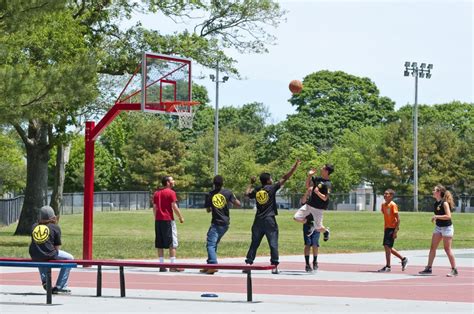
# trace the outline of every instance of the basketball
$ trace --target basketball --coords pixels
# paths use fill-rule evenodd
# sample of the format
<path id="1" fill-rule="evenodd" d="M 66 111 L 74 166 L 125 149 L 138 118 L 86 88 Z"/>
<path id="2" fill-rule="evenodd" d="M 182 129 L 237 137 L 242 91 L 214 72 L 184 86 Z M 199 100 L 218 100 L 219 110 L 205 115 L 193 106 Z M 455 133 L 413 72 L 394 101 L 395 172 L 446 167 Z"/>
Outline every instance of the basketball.
<path id="1" fill-rule="evenodd" d="M 294 94 L 298 94 L 302 91 L 303 85 L 301 81 L 297 80 L 292 80 L 289 85 L 289 87 L 290 91 Z"/>

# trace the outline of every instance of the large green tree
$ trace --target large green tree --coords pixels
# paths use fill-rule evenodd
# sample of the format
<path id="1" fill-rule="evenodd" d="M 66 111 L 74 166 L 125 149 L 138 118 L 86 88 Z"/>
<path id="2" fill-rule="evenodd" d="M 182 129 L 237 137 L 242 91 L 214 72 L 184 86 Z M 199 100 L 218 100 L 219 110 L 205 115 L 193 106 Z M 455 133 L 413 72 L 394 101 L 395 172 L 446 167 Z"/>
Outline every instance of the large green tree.
<path id="1" fill-rule="evenodd" d="M 143 50 L 189 57 L 201 64 L 213 67 L 219 59 L 222 70 L 238 75 L 234 60 L 225 55 L 223 48 L 236 48 L 243 52 L 265 52 L 265 46 L 273 41 L 264 25 L 277 26 L 284 13 L 275 1 L 263 0 L 251 0 L 242 2 L 226 1 L 163 1 L 145 0 L 140 2 L 130 1 L 58 1 L 54 3 L 45 0 L 21 1 L 11 4 L 2 3 L 0 7 L 0 26 L 4 32 L 0 36 L 0 44 L 8 49 L 1 50 L 5 61 L 0 70 L 4 78 L 0 106 L 4 114 L 1 118 L 13 125 L 24 142 L 27 152 L 27 183 L 25 191 L 25 201 L 16 234 L 26 234 L 36 217 L 34 210 L 45 203 L 47 187 L 47 167 L 50 151 L 54 146 L 58 148 L 56 166 L 61 168 L 54 172 L 58 177 L 54 186 L 62 185 L 64 166 L 64 146 L 68 144 L 69 138 L 66 134 L 70 126 L 78 123 L 76 118 L 84 114 L 90 115 L 90 109 L 98 104 L 90 101 L 97 88 L 96 74 L 122 75 L 133 71 Z M 160 12 L 167 18 L 186 20 L 194 25 L 194 30 L 165 34 L 142 27 L 141 22 L 124 29 L 120 22 L 138 12 L 148 14 Z M 205 13 L 204 18 L 196 19 L 190 15 L 195 12 Z"/>
<path id="2" fill-rule="evenodd" d="M 46 203 L 47 195 L 48 162 L 50 149 L 62 140 L 64 132 L 60 125 L 66 125 L 67 117 L 71 117 L 78 109 L 95 97 L 95 79 L 96 75 L 95 64 L 92 52 L 88 49 L 83 36 L 80 31 L 83 26 L 76 22 L 68 12 L 62 10 L 30 16 L 26 19 L 15 20 L 22 25 L 11 32 L 7 31 L 0 35 L 4 63 L 0 68 L 3 78 L 1 85 L 2 95 L 0 102 L 0 108 L 4 113 L 0 119 L 11 124 L 15 129 L 22 140 L 26 149 L 27 170 L 25 198 L 19 223 L 15 233 L 20 234 L 28 233 L 32 224 L 36 219 L 36 209 Z"/>
<path id="3" fill-rule="evenodd" d="M 330 149 L 343 134 L 345 130 L 355 131 L 365 126 L 374 126 L 383 124 L 393 119 L 394 107 L 394 102 L 386 97 L 382 97 L 376 85 L 368 78 L 359 77 L 340 71 L 333 72 L 329 71 L 319 71 L 305 76 L 303 83 L 304 87 L 301 93 L 293 95 L 289 102 L 296 108 L 296 113 L 288 116 L 288 120 L 283 123 L 292 144 L 295 145 L 305 143 L 310 144 L 320 151 Z"/>

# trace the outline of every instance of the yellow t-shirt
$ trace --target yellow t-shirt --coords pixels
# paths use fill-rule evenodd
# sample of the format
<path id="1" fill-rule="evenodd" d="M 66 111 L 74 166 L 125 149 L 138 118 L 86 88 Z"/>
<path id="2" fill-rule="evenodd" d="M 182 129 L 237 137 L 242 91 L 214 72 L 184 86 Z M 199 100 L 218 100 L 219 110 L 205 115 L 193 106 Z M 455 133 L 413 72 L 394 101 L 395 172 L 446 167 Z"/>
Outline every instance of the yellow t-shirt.
<path id="1" fill-rule="evenodd" d="M 392 200 L 389 204 L 383 203 L 381 209 L 381 210 L 384 216 L 384 228 L 396 228 L 397 226 L 397 220 L 395 216 L 398 212 L 398 208 L 396 204 Z"/>

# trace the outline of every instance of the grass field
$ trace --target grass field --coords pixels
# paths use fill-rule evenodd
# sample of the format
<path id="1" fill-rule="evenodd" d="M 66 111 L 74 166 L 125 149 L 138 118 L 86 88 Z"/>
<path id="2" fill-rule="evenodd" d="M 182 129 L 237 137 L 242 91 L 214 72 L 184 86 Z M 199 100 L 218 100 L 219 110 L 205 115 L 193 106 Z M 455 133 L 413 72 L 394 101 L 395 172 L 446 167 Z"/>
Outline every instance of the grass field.
<path id="1" fill-rule="evenodd" d="M 154 222 L 151 211 L 135 211 L 131 212 L 110 212 L 94 214 L 94 241 L 93 254 L 94 258 L 126 258 L 147 259 L 156 257 L 154 246 Z M 327 211 L 324 217 L 324 224 L 331 228 L 331 239 L 327 242 L 321 241 L 320 253 L 383 251 L 382 243 L 383 231 L 383 215 L 375 212 L 339 212 Z M 206 258 L 206 235 L 210 222 L 210 215 L 202 209 L 184 210 L 185 224 L 178 224 L 178 233 L 180 244 L 178 250 L 178 258 Z M 433 227 L 430 221 L 431 213 L 415 213 L 401 212 L 401 229 L 395 246 L 398 250 L 429 249 Z M 231 214 L 231 227 L 222 240 L 219 248 L 218 257 L 244 257 L 249 247 L 251 235 L 250 229 L 255 213 L 251 210 L 233 210 Z M 293 211 L 281 211 L 277 218 L 280 230 L 279 245 L 280 255 L 300 255 L 303 250 L 302 226 L 292 220 Z M 61 217 L 63 249 L 82 259 L 82 235 L 83 219 L 82 215 L 66 215 Z M 28 246 L 31 239 L 27 236 L 13 236 L 16 225 L 0 228 L 0 256 L 9 257 L 28 257 Z M 454 214 L 453 219 L 455 229 L 454 248 L 474 248 L 474 214 Z M 268 244 L 264 238 L 257 255 L 269 255 Z"/>

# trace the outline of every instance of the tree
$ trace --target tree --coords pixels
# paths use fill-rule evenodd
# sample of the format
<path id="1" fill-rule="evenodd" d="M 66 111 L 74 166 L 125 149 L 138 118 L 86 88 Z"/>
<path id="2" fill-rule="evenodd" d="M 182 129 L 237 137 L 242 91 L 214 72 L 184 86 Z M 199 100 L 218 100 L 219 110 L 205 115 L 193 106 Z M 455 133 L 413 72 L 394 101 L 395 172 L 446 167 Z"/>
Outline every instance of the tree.
<path id="1" fill-rule="evenodd" d="M 303 81 L 304 87 L 302 93 L 293 95 L 289 102 L 296 108 L 297 113 L 289 116 L 284 125 L 293 145 L 305 143 L 311 144 L 320 151 L 330 149 L 343 134 L 345 130 L 356 131 L 365 126 L 374 126 L 383 124 L 393 119 L 394 102 L 386 97 L 381 97 L 378 88 L 370 79 L 358 77 L 339 71 L 334 72 L 326 71 L 319 71 L 306 76 Z"/>
<path id="2" fill-rule="evenodd" d="M 4 192 L 16 192 L 21 190 L 25 185 L 24 174 L 25 176 L 26 170 L 24 156 L 21 148 L 17 141 L 13 138 L 13 134 L 5 132 L 0 129 L 0 147 L 2 148 L 0 151 L 0 199 Z"/>
<path id="3" fill-rule="evenodd" d="M 129 188 L 153 190 L 161 185 L 161 178 L 166 175 L 170 175 L 177 178 L 183 177 L 184 171 L 184 167 L 182 162 L 185 156 L 185 146 L 180 140 L 179 133 L 165 128 L 164 124 L 157 118 L 153 116 L 142 116 L 135 116 L 141 120 L 140 127 L 135 129 L 124 148 L 124 153 L 126 169 L 130 177 Z M 178 186 L 184 189 L 189 183 L 185 180 L 180 179 Z"/>
<path id="4" fill-rule="evenodd" d="M 251 0 L 243 2 L 219 1 L 206 2 L 196 1 L 161 1 L 147 0 L 139 2 L 119 1 L 58 1 L 54 4 L 39 0 L 27 1 L 21 0 L 12 4 L 0 6 L 0 27 L 5 31 L 0 36 L 0 44 L 7 49 L 1 51 L 5 61 L 0 68 L 3 79 L 0 108 L 4 114 L 1 119 L 12 124 L 24 142 L 27 152 L 27 182 L 25 192 L 25 201 L 16 234 L 26 234 L 36 217 L 35 209 L 45 204 L 47 187 L 47 167 L 50 150 L 58 144 L 57 180 L 55 185 L 62 185 L 61 176 L 65 163 L 60 160 L 68 140 L 64 133 L 70 126 L 78 123 L 76 118 L 84 114 L 91 115 L 97 104 L 93 102 L 97 88 L 97 74 L 120 75 L 133 72 L 142 51 L 153 51 L 165 54 L 174 54 L 192 58 L 200 64 L 212 67 L 219 58 L 223 70 L 238 75 L 234 60 L 225 55 L 222 48 L 235 47 L 247 52 L 263 52 L 265 47 L 272 39 L 261 25 L 278 25 L 284 13 L 275 2 L 266 0 Z M 140 23 L 123 30 L 120 26 L 121 20 L 128 18 L 135 12 L 149 13 L 160 12 L 166 17 L 184 19 L 197 10 L 208 13 L 207 17 L 196 24 L 194 34 L 188 31 L 166 35 L 142 27 Z M 248 31 L 252 31 L 251 37 L 245 37 Z"/>
<path id="5" fill-rule="evenodd" d="M 4 114 L 1 119 L 13 126 L 25 145 L 27 162 L 27 175 L 25 193 L 25 198 L 19 224 L 14 234 L 28 234 L 31 226 L 36 221 L 36 209 L 46 203 L 48 170 L 49 150 L 61 140 L 61 130 L 54 125 L 95 97 L 95 81 L 96 73 L 91 51 L 87 49 L 81 30 L 82 26 L 76 23 L 67 11 L 60 10 L 31 16 L 26 20 L 16 20 L 22 25 L 13 32 L 0 34 L 0 43 L 6 49 L 2 50 L 5 62 L 0 68 L 3 78 L 1 85 L 2 95 L 0 102 L 0 108 Z"/>

